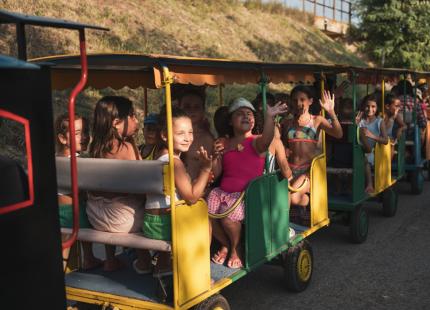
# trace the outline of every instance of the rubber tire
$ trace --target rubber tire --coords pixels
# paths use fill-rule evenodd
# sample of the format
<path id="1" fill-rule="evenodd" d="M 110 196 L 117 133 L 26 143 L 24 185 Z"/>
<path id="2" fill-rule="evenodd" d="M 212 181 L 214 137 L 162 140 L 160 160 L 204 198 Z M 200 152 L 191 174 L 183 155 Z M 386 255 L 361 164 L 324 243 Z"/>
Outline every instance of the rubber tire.
<path id="1" fill-rule="evenodd" d="M 312 278 L 313 270 L 313 253 L 312 248 L 310 244 L 307 240 L 303 240 L 295 246 L 290 248 L 285 252 L 284 259 L 284 275 L 287 289 L 294 292 L 301 292 L 305 290 L 308 286 Z M 308 269 L 307 272 L 306 279 L 302 279 L 298 271 L 301 264 L 305 264 L 306 264 L 306 260 L 310 260 L 307 268 L 306 265 L 303 267 Z M 300 254 L 303 252 L 302 257 Z"/>
<path id="2" fill-rule="evenodd" d="M 220 308 L 224 310 L 230 310 L 230 307 L 228 301 L 220 294 L 215 294 L 200 303 L 194 307 L 192 308 L 195 310 L 212 310 L 216 308 L 216 307 Z"/>
<path id="3" fill-rule="evenodd" d="M 411 190 L 412 194 L 416 195 L 420 195 L 423 191 L 424 187 L 424 177 L 421 169 L 417 168 L 417 169 L 413 171 L 410 173 L 411 177 L 411 181 L 410 179 L 411 185 Z"/>
<path id="4" fill-rule="evenodd" d="M 398 202 L 398 192 L 391 187 L 385 190 L 382 194 L 382 212 L 385 217 L 392 217 L 396 214 L 397 210 Z"/>
<path id="5" fill-rule="evenodd" d="M 367 210 L 364 209 L 362 205 L 358 205 L 352 213 L 350 217 L 350 236 L 351 242 L 359 244 L 365 242 L 367 238 L 368 233 L 369 221 L 369 216 Z"/>

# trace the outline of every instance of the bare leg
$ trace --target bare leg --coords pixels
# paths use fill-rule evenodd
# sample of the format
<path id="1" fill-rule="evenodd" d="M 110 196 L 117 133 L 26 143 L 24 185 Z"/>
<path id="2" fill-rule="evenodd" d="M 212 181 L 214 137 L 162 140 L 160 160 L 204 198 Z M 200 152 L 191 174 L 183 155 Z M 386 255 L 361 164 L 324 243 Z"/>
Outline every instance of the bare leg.
<path id="1" fill-rule="evenodd" d="M 132 264 L 134 265 L 136 270 L 146 271 L 151 269 L 151 256 L 148 250 L 144 250 L 140 249 L 138 250 L 136 250 L 137 258 L 137 260 Z"/>
<path id="2" fill-rule="evenodd" d="M 365 167 L 365 171 L 367 183 L 365 191 L 367 193 L 372 193 L 374 192 L 373 183 L 371 172 L 371 168 L 369 163 L 366 160 Z"/>
<path id="3" fill-rule="evenodd" d="M 301 174 L 303 175 L 300 175 L 292 181 L 292 185 L 290 185 L 294 188 L 297 188 L 303 184 L 303 182 L 306 182 L 306 184 L 303 188 L 303 189 L 298 192 L 295 192 L 291 194 L 291 204 L 300 206 L 305 207 L 309 204 L 309 199 L 308 195 L 305 195 L 309 192 L 310 188 L 310 182 L 306 179 L 308 178 L 306 174 Z"/>
<path id="4" fill-rule="evenodd" d="M 102 262 L 102 261 L 94 256 L 91 242 L 82 242 L 83 257 L 82 270 L 86 270 L 94 268 L 101 266 Z"/>
<path id="5" fill-rule="evenodd" d="M 218 264 L 223 264 L 227 256 L 228 255 L 230 242 L 227 236 L 220 223 L 220 220 L 212 219 L 210 219 L 210 229 L 215 239 L 220 242 L 221 246 L 219 250 L 216 252 L 212 258 L 212 261 Z"/>
<path id="6" fill-rule="evenodd" d="M 119 269 L 123 267 L 123 263 L 115 256 L 115 246 L 107 245 L 105 245 L 106 256 L 106 260 L 104 263 L 103 269 L 106 271 L 114 271 Z"/>
<path id="7" fill-rule="evenodd" d="M 239 248 L 238 250 L 240 240 L 241 232 L 241 222 L 235 222 L 231 220 L 228 217 L 221 220 L 222 227 L 223 227 L 230 241 L 231 248 L 230 251 L 230 257 L 228 263 L 228 267 L 233 268 L 241 268 L 243 265 L 240 257 Z"/>
<path id="8" fill-rule="evenodd" d="M 157 262 L 157 264 L 155 268 L 154 273 L 157 274 L 161 272 L 168 272 L 172 270 L 171 252 L 159 252 Z"/>

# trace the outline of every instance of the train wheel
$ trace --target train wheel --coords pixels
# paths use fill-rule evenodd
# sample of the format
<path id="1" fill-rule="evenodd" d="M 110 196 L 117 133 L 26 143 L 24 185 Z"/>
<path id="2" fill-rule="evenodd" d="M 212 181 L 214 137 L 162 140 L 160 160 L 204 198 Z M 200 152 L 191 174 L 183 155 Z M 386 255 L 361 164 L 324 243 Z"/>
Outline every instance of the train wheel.
<path id="1" fill-rule="evenodd" d="M 424 182 L 424 177 L 421 169 L 417 168 L 417 169 L 411 172 L 411 190 L 412 194 L 417 195 L 421 194 L 423 192 Z"/>
<path id="2" fill-rule="evenodd" d="M 194 307 L 193 309 L 196 310 L 230 310 L 230 307 L 227 300 L 221 295 L 220 294 L 217 294 L 213 295 Z"/>
<path id="3" fill-rule="evenodd" d="M 398 202 L 398 194 L 394 189 L 390 187 L 385 190 L 382 194 L 382 212 L 384 216 L 388 217 L 392 217 L 396 214 Z"/>
<path id="4" fill-rule="evenodd" d="M 284 257 L 284 272 L 286 283 L 287 288 L 292 291 L 296 292 L 300 292 L 305 290 L 310 283 L 313 271 L 313 254 L 312 249 L 310 243 L 306 240 L 304 240 L 295 246 L 287 250 Z"/>
<path id="5" fill-rule="evenodd" d="M 350 238 L 353 243 L 363 243 L 367 239 L 368 231 L 369 219 L 368 212 L 364 209 L 362 205 L 358 205 L 352 213 L 350 219 Z"/>

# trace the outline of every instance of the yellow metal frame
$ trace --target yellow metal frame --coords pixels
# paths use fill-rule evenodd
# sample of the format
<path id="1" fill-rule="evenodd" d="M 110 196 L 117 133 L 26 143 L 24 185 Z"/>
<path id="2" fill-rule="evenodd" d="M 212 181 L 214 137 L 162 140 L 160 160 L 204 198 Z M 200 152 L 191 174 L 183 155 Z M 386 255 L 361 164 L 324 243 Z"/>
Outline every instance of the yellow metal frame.
<path id="1" fill-rule="evenodd" d="M 310 195 L 311 217 L 311 228 L 313 229 L 309 234 L 317 230 L 323 226 L 327 226 L 329 224 L 328 211 L 327 183 L 326 162 L 326 156 L 325 133 L 324 131 L 321 132 L 322 138 L 322 153 L 314 158 L 312 161 L 310 173 Z M 321 98 L 323 97 L 325 85 L 324 84 L 324 77 L 321 73 Z M 324 118 L 324 109 L 322 109 L 322 115 Z"/>

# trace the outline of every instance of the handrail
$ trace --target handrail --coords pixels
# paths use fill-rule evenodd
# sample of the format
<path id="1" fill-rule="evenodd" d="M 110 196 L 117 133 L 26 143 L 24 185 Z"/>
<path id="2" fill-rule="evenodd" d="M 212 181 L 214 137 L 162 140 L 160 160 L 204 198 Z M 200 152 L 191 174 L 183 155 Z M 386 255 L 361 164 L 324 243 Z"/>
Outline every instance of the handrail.
<path id="1" fill-rule="evenodd" d="M 77 95 L 82 91 L 87 81 L 87 75 L 88 71 L 86 51 L 85 34 L 85 29 L 79 29 L 80 50 L 81 66 L 81 77 L 79 83 L 75 87 L 70 95 L 68 107 L 69 113 L 69 135 L 71 152 L 70 156 L 71 164 L 72 197 L 73 209 L 73 227 L 71 236 L 66 240 L 62 242 L 62 248 L 65 249 L 70 248 L 74 243 L 76 241 L 79 228 L 79 198 L 77 178 L 76 144 L 75 133 L 75 103 Z"/>

